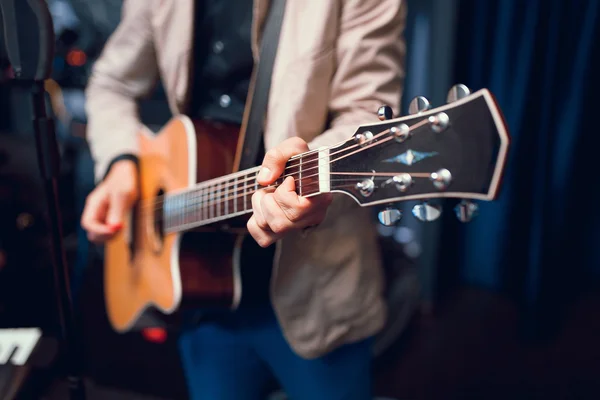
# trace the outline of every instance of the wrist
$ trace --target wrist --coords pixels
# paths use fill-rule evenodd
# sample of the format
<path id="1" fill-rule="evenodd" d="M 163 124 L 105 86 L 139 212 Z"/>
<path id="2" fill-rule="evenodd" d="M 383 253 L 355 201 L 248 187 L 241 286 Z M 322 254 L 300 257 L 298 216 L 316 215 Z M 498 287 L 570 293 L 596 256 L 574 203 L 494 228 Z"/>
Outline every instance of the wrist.
<path id="1" fill-rule="evenodd" d="M 106 170 L 103 181 L 107 179 L 109 175 L 111 175 L 114 170 L 117 170 L 120 176 L 123 172 L 137 174 L 138 159 L 136 155 L 130 154 L 122 154 L 122 155 L 115 157 L 109 164 Z"/>

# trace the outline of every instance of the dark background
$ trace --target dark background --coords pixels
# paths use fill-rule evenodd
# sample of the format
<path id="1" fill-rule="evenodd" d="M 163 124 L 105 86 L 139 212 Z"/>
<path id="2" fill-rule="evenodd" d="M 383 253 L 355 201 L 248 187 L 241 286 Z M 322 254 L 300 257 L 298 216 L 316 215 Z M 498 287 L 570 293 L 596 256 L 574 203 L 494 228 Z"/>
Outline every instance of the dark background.
<path id="1" fill-rule="evenodd" d="M 412 96 L 425 95 L 434 106 L 444 104 L 447 90 L 457 81 L 475 90 L 486 87 L 494 93 L 506 117 L 513 140 L 501 195 L 496 202 L 480 203 L 479 217 L 467 225 L 458 222 L 452 211 L 456 201 L 443 201 L 444 216 L 436 222 L 423 224 L 408 216 L 394 229 L 381 229 L 381 242 L 385 250 L 391 323 L 378 339 L 375 374 L 376 394 L 401 399 L 509 398 L 592 399 L 600 397 L 599 295 L 600 251 L 599 217 L 595 207 L 599 202 L 595 138 L 598 130 L 594 98 L 599 88 L 600 2 L 593 0 L 410 0 L 406 37 L 408 49 L 405 89 L 401 102 L 404 112 Z M 162 344 L 146 340 L 140 332 L 120 336 L 110 330 L 103 310 L 101 264 L 97 251 L 88 245 L 78 223 L 84 197 L 93 187 L 91 161 L 84 138 L 85 122 L 82 91 L 92 64 L 120 17 L 120 0 L 66 0 L 49 1 L 56 25 L 57 47 L 52 79 L 61 88 L 62 100 L 48 96 L 57 120 L 62 158 L 60 186 L 65 238 L 85 354 L 86 375 L 95 386 L 168 398 L 185 398 L 185 390 L 172 335 Z M 41 326 L 49 339 L 58 333 L 42 189 L 36 159 L 27 97 L 11 85 L 5 63 L 0 73 L 0 323 L 4 326 Z M 52 368 L 37 368 L 30 372 L 27 385 L 61 398 L 61 383 L 54 380 L 61 368 L 55 363 Z M 170 117 L 160 88 L 141 105 L 143 121 L 157 128 Z M 37 398 L 38 393 L 28 392 L 22 398 Z M 414 202 L 403 204 L 407 216 Z M 97 398 L 117 398 L 113 391 Z"/>

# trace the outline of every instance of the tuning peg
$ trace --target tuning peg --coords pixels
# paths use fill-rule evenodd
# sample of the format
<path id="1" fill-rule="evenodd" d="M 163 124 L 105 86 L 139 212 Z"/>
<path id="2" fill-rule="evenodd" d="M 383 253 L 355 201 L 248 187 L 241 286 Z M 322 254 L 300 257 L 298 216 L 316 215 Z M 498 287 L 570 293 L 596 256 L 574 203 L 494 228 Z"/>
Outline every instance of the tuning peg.
<path id="1" fill-rule="evenodd" d="M 396 208 L 388 207 L 378 213 L 378 219 L 381 224 L 385 226 L 393 226 L 400 220 L 402 216 L 402 212 Z"/>
<path id="2" fill-rule="evenodd" d="M 479 207 L 476 203 L 467 200 L 463 200 L 458 204 L 456 205 L 454 209 L 457 219 L 461 222 L 466 223 L 472 221 L 478 215 Z"/>
<path id="3" fill-rule="evenodd" d="M 439 114 L 433 115 L 428 118 L 428 121 L 431 125 L 433 131 L 437 133 L 440 133 L 447 129 L 449 125 L 449 118 L 447 114 L 443 112 L 440 112 Z"/>
<path id="4" fill-rule="evenodd" d="M 378 109 L 378 118 L 382 121 L 388 120 L 393 118 L 393 111 L 391 107 L 386 105 L 382 106 Z"/>
<path id="5" fill-rule="evenodd" d="M 437 220 L 440 216 L 442 212 L 441 205 L 432 205 L 427 202 L 423 202 L 423 203 L 415 205 L 412 209 L 412 214 L 413 212 L 414 217 L 421 221 L 425 222 L 429 222 Z"/>
<path id="6" fill-rule="evenodd" d="M 467 96 L 471 93 L 469 88 L 463 84 L 455 84 L 449 91 L 447 95 L 447 103 L 450 103 L 461 99 Z"/>
<path id="7" fill-rule="evenodd" d="M 452 180 L 452 175 L 450 171 L 446 169 L 441 169 L 437 171 L 430 174 L 430 179 L 435 187 L 439 190 L 445 190 L 450 184 Z"/>
<path id="8" fill-rule="evenodd" d="M 430 102 L 425 97 L 421 96 L 416 96 L 418 97 L 413 98 L 409 105 L 409 114 L 418 114 L 431 108 Z"/>
<path id="9" fill-rule="evenodd" d="M 368 197 L 374 192 L 375 188 L 375 184 L 373 180 L 371 179 L 366 179 L 356 184 L 356 189 L 358 189 L 360 193 L 363 197 Z"/>
<path id="10" fill-rule="evenodd" d="M 399 192 L 406 192 L 413 184 L 414 183 L 411 175 L 407 173 L 404 173 L 397 175 L 392 178 L 392 181 Z"/>

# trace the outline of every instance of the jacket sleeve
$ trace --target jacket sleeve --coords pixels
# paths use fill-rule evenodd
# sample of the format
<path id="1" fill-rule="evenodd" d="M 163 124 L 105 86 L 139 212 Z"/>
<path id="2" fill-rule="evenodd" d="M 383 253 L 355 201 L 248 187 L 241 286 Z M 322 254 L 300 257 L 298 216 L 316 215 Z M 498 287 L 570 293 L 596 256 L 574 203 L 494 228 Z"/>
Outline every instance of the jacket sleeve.
<path id="1" fill-rule="evenodd" d="M 331 87 L 329 105 L 331 116 L 331 124 L 329 129 L 308 144 L 311 149 L 321 146 L 333 145 L 348 139 L 360 124 L 377 121 L 377 109 L 383 105 L 389 105 L 394 110 L 394 114 L 398 115 L 403 86 L 405 58 L 405 43 L 403 36 L 406 18 L 406 0 L 343 0 L 340 24 L 340 32 L 337 42 L 336 54 L 337 64 Z"/>
<path id="2" fill-rule="evenodd" d="M 113 159 L 124 154 L 134 155 L 138 154 L 137 134 L 140 128 L 137 100 L 151 91 L 158 79 L 158 68 L 152 35 L 151 16 L 153 1 L 125 0 L 122 11 L 122 18 L 116 30 L 111 36 L 94 66 L 86 91 L 87 137 L 95 164 L 95 175 L 97 182 L 103 178 L 109 165 Z"/>

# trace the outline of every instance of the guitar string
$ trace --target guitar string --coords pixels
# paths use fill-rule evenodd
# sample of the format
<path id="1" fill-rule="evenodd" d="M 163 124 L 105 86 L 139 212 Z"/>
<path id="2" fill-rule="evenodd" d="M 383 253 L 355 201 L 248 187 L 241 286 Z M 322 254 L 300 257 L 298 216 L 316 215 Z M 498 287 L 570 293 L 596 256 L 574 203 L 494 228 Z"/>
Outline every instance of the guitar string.
<path id="1" fill-rule="evenodd" d="M 209 184 L 205 182 L 198 183 L 194 187 L 185 189 L 187 194 L 207 188 L 215 189 L 217 185 L 223 182 L 228 184 L 221 186 L 221 190 L 227 188 L 235 186 L 245 182 L 251 182 L 255 180 L 255 176 L 248 176 L 255 173 L 250 173 L 245 174 L 245 179 L 234 181 L 226 176 L 218 178 Z M 318 158 L 307 160 L 301 163 L 285 166 L 284 171 L 291 168 L 307 165 L 311 163 L 316 163 L 323 159 L 327 159 L 334 155 L 347 151 L 362 145 L 360 144 L 355 144 L 348 147 Z M 422 120 L 409 128 L 409 131 L 416 129 L 429 122 L 426 120 Z M 386 129 L 373 137 L 371 140 L 372 141 L 390 132 L 392 129 Z M 330 147 L 330 149 L 343 144 L 353 141 L 355 139 L 352 138 Z M 295 173 L 281 175 L 277 180 L 284 179 L 289 176 L 297 174 Z M 301 170 L 303 173 L 307 171 L 319 168 L 319 165 Z M 379 143 L 386 143 L 381 141 L 376 143 L 372 143 L 364 148 L 365 149 L 372 147 Z M 302 154 L 303 155 L 315 153 L 321 150 L 316 149 Z M 157 205 L 159 203 L 160 199 L 166 195 L 161 195 L 156 198 Z M 169 195 L 167 192 L 166 197 L 176 196 L 179 194 Z M 329 163 L 336 161 L 335 159 Z M 255 167 L 248 170 L 258 168 Z"/>
<path id="2" fill-rule="evenodd" d="M 220 190 L 227 188 L 236 186 L 241 183 L 252 182 L 256 182 L 256 175 L 253 171 L 243 175 L 243 178 L 236 181 L 235 178 L 220 177 L 213 181 L 209 184 L 204 182 L 199 183 L 192 187 L 185 190 L 185 194 L 189 194 L 206 188 L 215 189 L 220 183 L 226 183 Z M 359 144 L 356 144 L 329 154 L 326 156 L 322 156 L 293 165 L 286 166 L 284 169 L 284 174 L 280 176 L 277 180 L 283 179 L 301 172 L 293 172 L 289 174 L 285 174 L 285 171 L 291 168 L 317 163 L 317 165 L 302 169 L 302 173 L 319 168 L 318 162 L 323 159 L 327 159 L 334 155 L 350 150 L 361 145 Z M 167 194 L 165 195 L 157 196 L 156 201 L 158 205 L 160 199 L 164 197 L 176 196 L 180 194 Z M 370 140 L 374 140 L 383 135 L 387 134 L 390 130 L 389 129 L 379 133 Z M 352 141 L 352 138 L 341 143 L 344 144 Z M 320 150 L 314 150 L 308 153 L 316 153 Z M 257 166 L 249 169 L 250 170 L 258 168 Z M 303 156 L 307 153 L 302 153 L 301 156 Z"/>
<path id="3" fill-rule="evenodd" d="M 239 188 L 240 183 L 256 180 L 253 176 L 246 179 L 232 182 L 229 177 L 230 185 L 221 186 L 217 191 L 222 195 L 243 191 L 245 188 Z M 377 145 L 385 143 L 395 137 L 389 137 L 377 142 L 374 142 L 353 152 L 329 161 L 330 164 L 351 155 L 368 149 Z M 189 195 L 202 189 L 209 188 L 213 189 L 207 194 L 202 195 L 199 197 L 210 197 L 210 193 L 215 193 L 214 189 L 216 189 L 218 184 L 204 185 L 202 183 L 186 191 L 184 195 Z M 312 160 L 308 160 L 307 163 L 314 163 L 345 151 L 351 150 L 361 144 L 356 144 L 347 148 L 331 153 L 327 156 L 322 157 Z M 165 200 L 161 200 L 165 195 L 156 197 L 154 203 L 145 205 L 145 207 L 151 207 L 160 208 Z M 277 180 L 284 179 L 288 177 L 298 175 L 307 171 L 320 168 L 317 166 L 304 169 L 301 171 L 281 176 Z M 427 119 L 410 126 L 409 131 L 416 129 L 428 123 Z M 390 132 L 390 128 L 376 135 L 370 140 L 374 140 L 377 138 Z M 234 187 L 233 191 L 222 192 L 223 188 Z M 274 184 L 260 188 L 262 189 L 269 187 L 277 187 L 282 184 Z M 179 194 L 172 195 L 166 194 L 167 200 Z M 300 179 L 305 179 L 312 176 L 303 177 Z M 346 143 L 353 140 L 349 138 Z M 238 197 L 239 196 L 233 196 L 229 198 Z M 285 169 L 291 168 L 287 166 Z M 299 180 L 294 181 L 299 183 Z"/>
<path id="4" fill-rule="evenodd" d="M 210 201 L 202 206 L 204 208 L 219 206 L 219 211 L 220 213 L 222 203 L 227 203 L 228 206 L 230 200 L 238 199 L 241 197 L 245 197 L 256 192 L 256 190 L 244 191 L 244 188 L 240 188 L 241 190 L 237 190 L 238 194 L 234 196 L 219 197 L 211 199 L 210 196 L 202 196 Z M 175 207 L 176 209 L 173 215 L 167 216 L 164 218 L 178 218 L 182 212 L 190 212 L 185 210 L 196 208 L 199 203 L 191 205 L 189 204 L 182 207 Z M 347 157 L 358 152 L 365 150 L 369 147 L 378 144 L 374 143 L 369 146 L 364 147 L 348 154 L 343 155 L 331 161 L 334 162 Z M 377 143 L 384 143 L 395 138 L 389 137 Z M 148 204 L 142 207 L 147 209 L 156 205 L 157 204 Z M 267 187 L 258 190 L 269 188 L 274 190 L 277 186 L 271 185 Z M 161 208 L 159 207 L 155 207 L 154 212 Z M 320 174 L 315 174 L 311 176 L 317 176 Z M 233 203 L 235 207 L 238 203 Z M 206 210 L 211 214 L 210 213 L 210 209 Z M 309 177 L 304 177 L 301 179 L 308 178 Z M 321 182 L 311 183 L 314 184 Z"/>
<path id="5" fill-rule="evenodd" d="M 257 191 L 255 190 L 246 191 L 248 187 L 245 187 L 236 187 L 229 191 L 223 193 L 222 189 L 217 191 L 211 191 L 207 193 L 200 193 L 199 197 L 210 202 L 222 199 L 224 194 L 227 200 L 237 198 L 244 197 Z M 365 150 L 378 144 L 385 143 L 390 138 L 377 142 L 348 154 L 341 156 L 336 159 L 330 161 L 329 163 L 332 163 L 363 150 Z M 149 204 L 145 205 L 146 208 L 153 207 L 157 210 L 162 208 L 163 201 L 156 200 L 153 204 Z M 321 175 L 318 173 L 310 175 L 293 180 L 297 184 L 302 180 Z M 274 184 L 268 186 L 259 188 L 258 190 L 269 188 L 276 188 L 282 184 Z M 294 173 L 278 178 L 278 180 L 287 178 L 291 176 L 300 175 L 300 171 L 299 173 Z M 197 190 L 193 192 L 186 192 L 183 196 L 193 196 L 193 194 L 197 194 Z M 319 168 L 309 168 L 301 172 L 303 172 Z M 233 186 L 239 186 L 239 181 L 238 184 Z M 211 195 L 215 196 L 211 199 Z M 175 199 L 174 195 L 171 199 Z M 232 197 L 227 195 L 232 194 Z"/>
<path id="6" fill-rule="evenodd" d="M 329 163 L 331 164 L 336 161 L 340 160 L 349 156 L 370 148 L 387 142 L 395 137 L 389 137 L 370 144 L 352 152 L 339 157 L 333 160 L 330 159 L 331 156 L 337 154 L 350 150 L 361 145 L 359 144 L 352 145 L 348 148 L 342 149 L 332 153 L 325 157 L 320 157 L 315 160 L 309 160 L 307 163 L 319 161 L 321 159 L 330 158 Z M 161 208 L 165 200 L 162 199 L 166 196 L 160 196 L 154 200 L 154 204 L 144 204 L 144 208 L 153 207 L 156 209 Z M 221 186 L 218 191 L 222 192 L 223 188 L 236 186 L 255 178 L 251 177 L 248 179 L 242 180 L 238 180 L 238 182 L 231 182 L 231 178 L 227 179 L 230 181 L 230 185 Z M 320 167 L 318 165 L 315 167 L 306 168 L 305 170 L 281 176 L 277 180 L 285 179 L 290 176 L 295 176 L 310 170 L 317 169 Z M 189 196 L 203 189 L 202 184 L 201 184 L 188 191 L 186 191 L 184 195 Z M 408 131 L 416 129 L 428 123 L 427 119 L 412 125 Z M 211 191 L 206 195 L 200 197 L 210 197 L 210 193 L 215 193 L 214 191 L 217 187 L 214 183 L 209 186 L 204 184 L 204 188 L 208 188 L 212 186 Z M 386 129 L 375 136 L 371 139 L 372 141 L 390 132 L 390 129 Z M 233 193 L 243 191 L 245 188 L 234 187 Z M 261 189 L 269 187 L 277 187 L 281 184 L 275 184 L 264 187 L 261 187 Z M 167 201 L 169 198 L 174 199 L 176 195 L 169 196 L 167 193 Z M 225 195 L 232 193 L 231 190 L 225 193 Z M 353 140 L 354 139 L 348 139 L 346 143 Z M 228 198 L 240 197 L 238 196 L 232 196 Z M 308 178 L 309 177 L 303 177 L 300 179 Z M 242 196 L 246 196 L 244 193 Z M 221 198 L 222 193 L 219 197 Z"/>
<path id="7" fill-rule="evenodd" d="M 245 191 L 239 192 L 234 196 L 222 196 L 218 198 L 208 199 L 208 202 L 196 203 L 191 204 L 191 199 L 186 199 L 189 201 L 186 205 L 175 207 L 178 210 L 184 209 L 190 207 L 194 208 L 202 203 L 202 207 L 206 207 L 218 204 L 222 204 L 225 202 L 242 199 L 242 197 L 256 192 L 256 190 L 251 189 Z M 341 172 L 337 173 L 331 173 L 330 175 L 366 176 L 383 179 L 384 178 L 389 178 L 398 175 L 397 173 L 364 173 Z M 328 182 L 333 182 L 354 181 L 354 179 L 348 178 L 343 178 L 341 179 L 313 180 L 303 185 L 303 187 Z M 424 178 L 430 177 L 431 173 L 410 173 L 411 177 Z M 259 189 L 259 190 L 266 189 L 274 189 L 276 188 L 271 186 Z M 204 198 L 209 196 L 202 196 L 199 198 Z M 317 176 L 320 174 L 315 174 L 311 176 Z M 154 210 L 161 210 L 161 208 L 157 208 Z M 310 193 L 310 195 L 315 193 Z"/>
<path id="8" fill-rule="evenodd" d="M 183 222 L 185 223 L 176 222 L 170 226 L 170 230 L 179 226 L 199 223 L 206 226 L 212 220 L 224 217 L 228 215 L 241 213 L 243 214 L 252 210 L 252 208 L 240 207 L 242 209 L 232 212 L 222 213 L 224 210 L 223 204 L 230 201 L 235 205 L 234 200 L 239 203 L 240 196 L 231 197 L 222 202 L 222 200 L 205 203 L 200 207 L 195 207 L 200 203 L 194 204 L 188 204 L 175 210 L 172 215 L 159 214 L 154 219 L 158 221 L 184 219 L 189 218 L 189 214 L 200 215 L 195 222 Z M 367 176 L 371 176 L 375 179 L 380 179 L 393 177 L 398 174 L 392 173 L 382 173 L 378 176 L 371 173 L 358 173 Z M 427 178 L 431 175 L 428 173 L 415 173 L 410 175 L 417 178 Z M 337 182 L 344 182 L 353 179 L 347 178 L 341 179 L 327 180 Z M 323 181 L 312 181 L 305 186 L 311 186 L 320 184 Z M 355 187 L 355 182 L 350 185 L 342 185 L 336 187 L 338 188 Z M 244 193 L 244 195 L 256 192 L 251 190 Z M 353 173 L 349 172 L 347 173 L 340 173 L 346 175 L 356 175 Z M 236 208 L 232 206 L 227 209 Z"/>
<path id="9" fill-rule="evenodd" d="M 221 214 L 222 207 L 215 208 L 215 204 L 223 204 L 220 202 L 212 205 L 213 209 L 208 208 L 198 209 L 188 209 L 171 216 L 166 217 L 161 214 L 157 215 L 153 220 L 157 222 L 162 222 L 170 220 L 175 222 L 166 224 L 165 230 L 171 231 L 175 231 L 179 230 L 183 227 L 189 225 L 202 226 L 211 224 L 217 220 L 232 214 L 237 214 L 241 215 L 246 214 L 252 211 L 252 208 L 244 208 L 228 214 Z M 355 183 L 344 185 L 339 185 L 338 188 L 350 188 L 355 187 Z M 319 184 L 319 182 L 313 182 L 308 186 Z M 190 223 L 189 219 L 192 215 L 195 216 Z M 346 181 L 347 179 L 338 181 Z M 200 219 L 197 215 L 201 215 Z"/>

